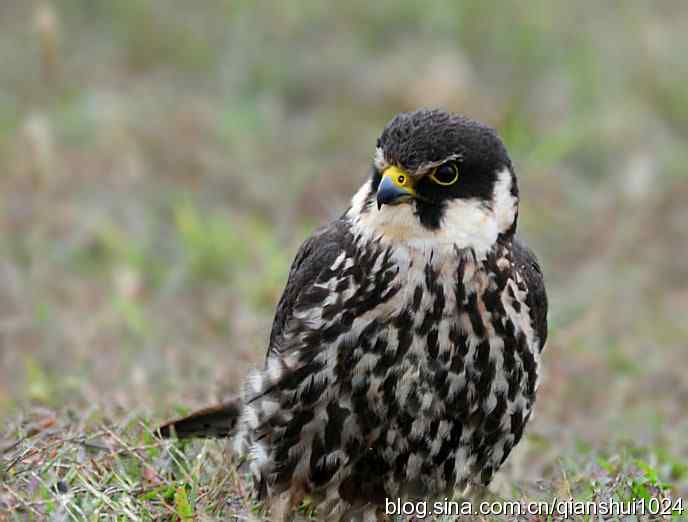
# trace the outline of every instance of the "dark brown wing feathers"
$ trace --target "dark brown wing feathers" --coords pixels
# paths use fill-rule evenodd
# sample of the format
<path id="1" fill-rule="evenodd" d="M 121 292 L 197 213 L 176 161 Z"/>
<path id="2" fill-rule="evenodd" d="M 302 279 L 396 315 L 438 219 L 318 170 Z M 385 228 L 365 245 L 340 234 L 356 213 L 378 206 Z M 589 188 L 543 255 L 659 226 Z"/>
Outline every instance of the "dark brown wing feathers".
<path id="1" fill-rule="evenodd" d="M 241 403 L 238 397 L 225 403 L 197 411 L 188 416 L 167 422 L 158 428 L 158 433 L 161 437 L 169 438 L 175 435 L 179 438 L 202 437 L 215 437 L 220 438 L 229 437 L 234 431 L 241 412 Z"/>
<path id="2" fill-rule="evenodd" d="M 343 221 L 338 220 L 318 230 L 300 248 L 292 265 L 286 287 L 278 304 L 271 333 L 268 354 L 275 350 L 279 351 L 283 333 L 301 292 L 311 284 L 323 270 L 329 269 L 347 243 L 345 239 L 348 229 Z M 169 437 L 175 434 L 178 438 L 199 437 L 228 437 L 233 433 L 241 413 L 241 401 L 238 397 L 223 404 L 195 412 L 186 417 L 171 421 L 161 426 L 158 431 L 162 437 Z M 528 291 L 527 303 L 542 348 L 547 338 L 547 298 L 542 273 L 536 257 L 531 250 L 517 239 L 513 240 L 513 257 L 518 269 L 526 280 Z"/>
<path id="3" fill-rule="evenodd" d="M 526 303 L 529 307 L 532 320 L 537 334 L 541 342 L 541 350 L 544 346 L 548 335 L 547 319 L 548 303 L 542 271 L 535 255 L 527 246 L 518 239 L 514 238 L 513 245 L 513 258 L 518 270 L 526 280 L 528 291 Z"/>
<path id="4" fill-rule="evenodd" d="M 271 332 L 268 353 L 279 349 L 284 329 L 293 313 L 293 309 L 302 291 L 308 288 L 321 272 L 332 265 L 342 250 L 348 227 L 343 220 L 337 220 L 317 230 L 300 248 L 291 267 L 286 287 L 278 304 Z M 168 438 L 175 434 L 178 438 L 201 437 L 230 437 L 235 430 L 241 411 L 241 401 L 238 397 L 226 403 L 197 411 L 185 417 L 171 421 L 161 426 L 158 430 L 160 436 Z"/>
<path id="5" fill-rule="evenodd" d="M 277 306 L 270 337 L 267 355 L 274 351 L 278 351 L 285 326 L 292 315 L 294 306 L 298 300 L 299 295 L 313 283 L 321 272 L 329 268 L 340 254 L 346 243 L 345 238 L 351 226 L 340 218 L 316 230 L 313 235 L 304 242 L 298 251 L 292 264 L 286 286 Z"/>

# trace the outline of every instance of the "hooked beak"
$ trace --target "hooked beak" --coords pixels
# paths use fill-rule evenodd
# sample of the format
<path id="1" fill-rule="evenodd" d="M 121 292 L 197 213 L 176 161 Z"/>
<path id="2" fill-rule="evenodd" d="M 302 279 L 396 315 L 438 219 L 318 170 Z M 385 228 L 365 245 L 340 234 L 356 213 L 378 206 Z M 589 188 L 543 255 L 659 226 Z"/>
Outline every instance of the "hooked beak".
<path id="1" fill-rule="evenodd" d="M 389 204 L 397 204 L 414 198 L 416 194 L 413 185 L 413 181 L 410 176 L 400 169 L 394 166 L 385 170 L 377 191 L 377 201 L 378 209 L 381 209 L 382 205 Z"/>

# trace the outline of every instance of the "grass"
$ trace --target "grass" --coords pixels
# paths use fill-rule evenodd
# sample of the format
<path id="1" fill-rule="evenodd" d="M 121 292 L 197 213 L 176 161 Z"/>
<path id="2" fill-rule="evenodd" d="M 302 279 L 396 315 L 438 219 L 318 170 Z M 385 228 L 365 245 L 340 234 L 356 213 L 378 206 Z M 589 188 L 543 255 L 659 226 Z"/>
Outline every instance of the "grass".
<path id="1" fill-rule="evenodd" d="M 519 2 L 439 2 L 431 7 L 410 1 L 342 4 L 221 2 L 170 2 L 66 0 L 58 2 L 6 0 L 0 6 L 0 394 L 0 520 L 192 519 L 265 518 L 220 442 L 158 443 L 149 433 L 156 424 L 189 408 L 213 403 L 236 391 L 248 369 L 262 361 L 274 308 L 297 246 L 317 225 L 339 214 L 366 175 L 376 134 L 395 112 L 438 104 L 497 126 L 517 166 L 522 196 L 519 230 L 542 259 L 551 300 L 551 333 L 536 416 L 525 439 L 496 479 L 488 498 L 526 500 L 688 497 L 688 389 L 685 378 L 688 304 L 686 139 L 686 8 L 683 2 L 605 4 L 537 2 L 525 10 Z"/>
<path id="2" fill-rule="evenodd" d="M 3 448 L 3 465 L 0 471 L 4 483 L 2 500 L 14 516 L 27 519 L 61 518 L 85 520 L 113 517 L 119 520 L 148 520 L 167 519 L 186 520 L 235 518 L 257 520 L 270 519 L 263 507 L 249 498 L 249 483 L 236 468 L 237 464 L 222 444 L 215 442 L 160 442 L 154 437 L 149 419 L 139 415 L 128 415 L 115 422 L 100 418 L 97 412 L 60 422 L 51 412 L 37 411 L 26 418 L 22 428 L 14 432 L 17 438 L 13 444 Z M 621 503 L 655 498 L 663 506 L 681 507 L 680 500 L 672 495 L 677 481 L 685 479 L 688 467 L 667 454 L 629 445 L 614 448 L 611 453 L 580 448 L 580 455 L 586 457 L 585 464 L 571 460 L 559 460 L 554 467 L 555 478 L 547 482 L 515 487 L 508 495 L 492 493 L 484 497 L 488 502 L 514 501 L 531 502 L 551 502 L 553 498 L 599 503 L 611 499 Z M 302 517 L 315 516 L 307 507 L 302 507 Z M 474 517 L 478 521 L 492 518 Z"/>

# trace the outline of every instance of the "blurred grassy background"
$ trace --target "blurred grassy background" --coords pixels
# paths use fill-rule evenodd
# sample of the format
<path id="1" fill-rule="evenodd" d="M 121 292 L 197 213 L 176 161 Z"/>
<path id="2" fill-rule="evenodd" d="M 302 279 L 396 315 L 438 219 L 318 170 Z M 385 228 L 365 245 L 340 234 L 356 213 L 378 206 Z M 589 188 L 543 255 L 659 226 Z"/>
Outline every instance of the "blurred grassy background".
<path id="1" fill-rule="evenodd" d="M 678 0 L 660 2 L 469 2 L 353 1 L 345 3 L 220 1 L 70 0 L 47 2 L 4 0 L 0 3 L 0 421 L 9 440 L 33 419 L 57 413 L 57 423 L 120 423 L 136 415 L 164 418 L 179 405 L 206 405 L 235 390 L 246 370 L 262 361 L 273 310 L 297 247 L 315 226 L 338 215 L 367 174 L 377 133 L 396 112 L 436 105 L 483 120 L 500 130 L 519 172 L 522 197 L 520 231 L 542 259 L 551 300 L 551 334 L 536 419 L 501 479 L 513 487 L 560 479 L 568 472 L 595 481 L 614 468 L 651 466 L 679 495 L 688 493 L 688 282 L 688 88 L 688 3 Z"/>

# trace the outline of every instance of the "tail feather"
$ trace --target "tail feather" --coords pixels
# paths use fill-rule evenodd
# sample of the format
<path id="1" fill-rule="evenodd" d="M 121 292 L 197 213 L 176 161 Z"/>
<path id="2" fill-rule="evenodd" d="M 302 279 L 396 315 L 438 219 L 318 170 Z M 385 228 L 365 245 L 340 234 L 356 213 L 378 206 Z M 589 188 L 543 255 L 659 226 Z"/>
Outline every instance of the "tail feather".
<path id="1" fill-rule="evenodd" d="M 216 406 L 199 410 L 187 416 L 167 422 L 158 428 L 157 433 L 164 438 L 169 438 L 175 435 L 179 438 L 226 438 L 231 436 L 234 432 L 241 413 L 241 401 L 238 397 L 227 402 Z"/>

